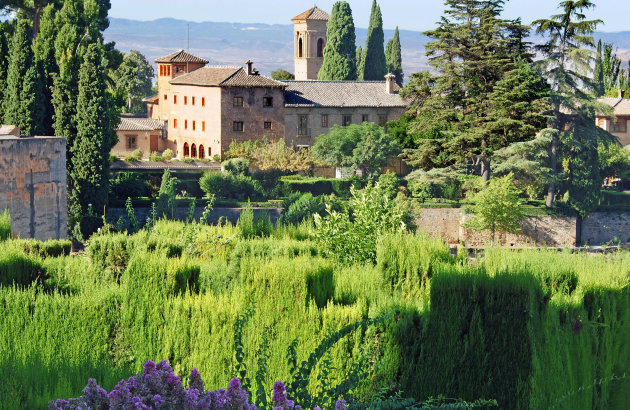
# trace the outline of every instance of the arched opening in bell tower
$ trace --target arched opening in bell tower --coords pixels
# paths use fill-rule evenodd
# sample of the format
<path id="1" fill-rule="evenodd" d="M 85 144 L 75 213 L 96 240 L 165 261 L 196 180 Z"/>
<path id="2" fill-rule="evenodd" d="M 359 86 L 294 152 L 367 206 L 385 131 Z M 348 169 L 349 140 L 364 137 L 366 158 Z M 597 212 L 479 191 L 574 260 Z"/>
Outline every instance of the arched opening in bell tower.
<path id="1" fill-rule="evenodd" d="M 301 37 L 298 41 L 298 57 L 301 58 L 303 57 L 303 41 Z"/>
<path id="2" fill-rule="evenodd" d="M 318 41 L 317 46 L 317 57 L 323 57 L 324 48 L 325 46 L 324 41 L 321 37 Z"/>

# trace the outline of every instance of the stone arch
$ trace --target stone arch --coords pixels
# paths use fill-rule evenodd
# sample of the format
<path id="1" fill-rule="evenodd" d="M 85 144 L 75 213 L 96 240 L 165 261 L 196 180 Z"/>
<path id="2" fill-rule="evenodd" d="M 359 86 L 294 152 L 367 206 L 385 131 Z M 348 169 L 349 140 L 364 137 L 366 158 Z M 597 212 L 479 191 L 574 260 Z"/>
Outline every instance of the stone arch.
<path id="1" fill-rule="evenodd" d="M 197 158 L 197 149 L 196 144 L 193 143 L 191 147 L 191 158 Z"/>
<path id="2" fill-rule="evenodd" d="M 323 55 L 325 44 L 323 39 L 321 38 L 319 38 L 317 44 L 317 57 L 323 57 Z"/>
<path id="3" fill-rule="evenodd" d="M 199 147 L 199 153 L 198 155 L 199 159 L 204 159 L 205 157 L 205 149 L 203 145 L 201 144 Z"/>
<path id="4" fill-rule="evenodd" d="M 185 141 L 183 148 L 183 154 L 184 158 L 186 158 L 190 156 L 189 144 L 186 142 Z"/>
<path id="5" fill-rule="evenodd" d="M 298 43 L 298 57 L 301 58 L 303 57 L 303 42 L 302 38 L 299 38 Z"/>

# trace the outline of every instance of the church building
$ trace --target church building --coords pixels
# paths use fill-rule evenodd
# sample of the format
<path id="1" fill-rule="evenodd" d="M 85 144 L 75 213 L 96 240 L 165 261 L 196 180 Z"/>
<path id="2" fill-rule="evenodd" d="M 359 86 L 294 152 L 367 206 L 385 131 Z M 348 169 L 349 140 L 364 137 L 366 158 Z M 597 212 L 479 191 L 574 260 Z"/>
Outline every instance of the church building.
<path id="1" fill-rule="evenodd" d="M 243 67 L 221 66 L 208 66 L 209 61 L 180 50 L 154 61 L 158 64 L 158 94 L 145 99 L 149 118 L 162 122 L 164 126 L 161 135 L 167 141 L 159 146 L 172 147 L 177 158 L 211 158 L 216 155 L 223 157 L 231 142 L 266 139 L 272 141 L 284 138 L 288 146 L 299 147 L 312 146 L 317 136 L 328 132 L 334 124 L 345 126 L 370 121 L 385 127 L 388 121 L 395 120 L 404 114 L 407 106 L 398 94 L 399 88 L 390 73 L 383 81 L 317 81 L 317 75 L 323 63 L 323 54 L 326 43 L 326 25 L 330 16 L 324 10 L 314 7 L 293 18 L 295 49 L 295 81 L 277 81 L 259 74 L 250 60 Z"/>

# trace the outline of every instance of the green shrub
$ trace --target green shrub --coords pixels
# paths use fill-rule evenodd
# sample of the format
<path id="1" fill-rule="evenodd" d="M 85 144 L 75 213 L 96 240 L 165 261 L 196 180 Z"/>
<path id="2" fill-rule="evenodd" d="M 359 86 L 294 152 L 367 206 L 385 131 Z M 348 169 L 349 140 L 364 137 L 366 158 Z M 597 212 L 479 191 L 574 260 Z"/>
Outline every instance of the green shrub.
<path id="1" fill-rule="evenodd" d="M 11 231 L 11 217 L 9 211 L 5 209 L 0 215 L 0 242 L 11 238 L 12 234 Z"/>
<path id="2" fill-rule="evenodd" d="M 114 177 L 110 181 L 110 194 L 121 200 L 125 200 L 128 198 L 143 197 L 148 195 L 149 191 L 149 186 L 137 173 L 127 172 L 121 172 L 114 174 Z"/>
<path id="3" fill-rule="evenodd" d="M 287 224 L 296 224 L 301 222 L 308 218 L 312 218 L 314 214 L 322 214 L 325 210 L 325 204 L 321 197 L 315 197 L 310 193 L 299 195 L 298 193 L 298 198 L 294 200 L 295 196 L 292 196 L 283 202 L 283 207 L 287 206 L 283 209 L 283 213 L 281 218 L 281 222 Z"/>
<path id="4" fill-rule="evenodd" d="M 97 235 L 90 238 L 86 251 L 92 263 L 101 268 L 107 275 L 112 275 L 117 281 L 126 268 L 133 248 L 133 243 L 130 237 L 123 233 L 117 234 L 113 234 Z"/>
<path id="5" fill-rule="evenodd" d="M 149 160 L 152 162 L 164 162 L 165 160 L 165 158 L 157 152 L 152 152 L 150 155 Z"/>
<path id="6" fill-rule="evenodd" d="M 249 175 L 249 168 L 250 164 L 248 159 L 244 158 L 232 158 L 225 161 L 221 164 L 223 169 L 227 172 L 231 173 L 234 175 L 240 175 L 245 176 Z"/>
<path id="7" fill-rule="evenodd" d="M 388 198 L 393 199 L 396 197 L 400 189 L 403 180 L 394 173 L 390 171 L 384 174 L 380 175 L 378 180 L 381 188 L 385 194 Z"/>
<path id="8" fill-rule="evenodd" d="M 41 258 L 52 257 L 67 256 L 71 254 L 72 244 L 70 240 L 50 240 L 43 242 L 32 239 L 25 240 L 20 240 L 16 241 L 24 250 L 27 254 Z"/>
<path id="9" fill-rule="evenodd" d="M 174 156 L 174 152 L 170 149 L 165 149 L 162 154 L 162 158 L 166 161 L 168 161 L 172 160 Z"/>
<path id="10" fill-rule="evenodd" d="M 201 188 L 199 184 L 199 179 L 178 179 L 177 181 L 176 188 L 177 192 L 184 192 L 185 190 L 187 196 L 190 197 L 200 198 L 204 196 L 204 192 Z"/>
<path id="11" fill-rule="evenodd" d="M 305 180 L 296 180 L 283 178 L 284 184 L 288 187 L 289 191 L 293 192 L 310 193 L 315 196 L 335 194 L 335 195 L 346 198 L 350 196 L 350 187 L 361 188 L 365 186 L 365 182 L 358 179 L 332 179 L 316 178 Z"/>
<path id="12" fill-rule="evenodd" d="M 4 245 L 0 245 L 0 286 L 8 286 L 17 285 L 27 287 L 37 280 L 44 280 L 46 276 L 43 266 L 37 260 L 26 255 L 19 245 L 7 241 Z"/>
<path id="13" fill-rule="evenodd" d="M 234 199 L 242 201 L 248 199 L 255 200 L 259 200 L 263 198 L 263 191 L 260 183 L 247 176 L 217 173 L 218 172 L 206 172 L 199 181 L 199 185 L 206 195 L 215 195 L 219 198 Z"/>

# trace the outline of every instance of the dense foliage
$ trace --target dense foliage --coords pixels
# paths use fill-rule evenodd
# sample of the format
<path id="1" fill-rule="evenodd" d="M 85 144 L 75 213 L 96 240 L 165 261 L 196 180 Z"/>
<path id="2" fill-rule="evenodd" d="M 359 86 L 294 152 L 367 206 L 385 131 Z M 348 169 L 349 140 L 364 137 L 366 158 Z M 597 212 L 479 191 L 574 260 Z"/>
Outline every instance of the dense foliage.
<path id="1" fill-rule="evenodd" d="M 324 49 L 323 58 L 323 63 L 318 75 L 318 80 L 335 80 L 340 81 L 357 79 L 356 50 L 356 39 L 355 28 L 351 9 L 349 3 L 345 1 L 339 1 L 334 4 L 330 18 L 327 24 L 327 41 Z"/>
<path id="2" fill-rule="evenodd" d="M 397 84 L 402 87 L 404 78 L 404 75 L 402 67 L 402 54 L 399 30 L 397 25 L 395 32 L 394 37 L 388 41 L 385 51 L 385 54 L 387 66 L 387 72 L 395 75 Z"/>
<path id="3" fill-rule="evenodd" d="M 375 0 L 373 0 L 366 43 L 360 63 L 358 66 L 358 79 L 368 81 L 382 81 L 387 71 L 387 65 L 384 47 L 384 37 L 382 16 L 380 7 Z"/>

